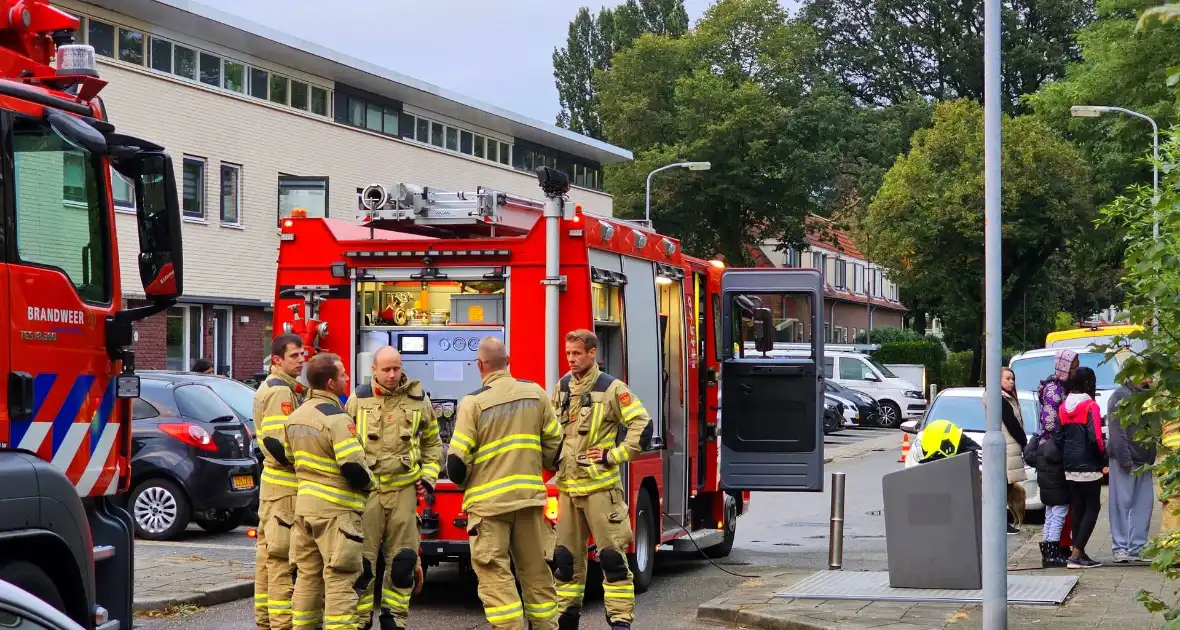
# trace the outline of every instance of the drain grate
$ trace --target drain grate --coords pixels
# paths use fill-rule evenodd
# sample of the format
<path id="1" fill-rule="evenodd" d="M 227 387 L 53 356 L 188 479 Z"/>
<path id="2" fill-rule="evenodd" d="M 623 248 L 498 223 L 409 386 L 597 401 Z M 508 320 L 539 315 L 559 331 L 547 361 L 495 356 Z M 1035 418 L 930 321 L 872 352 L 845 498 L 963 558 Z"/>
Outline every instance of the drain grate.
<path id="1" fill-rule="evenodd" d="M 797 599 L 864 600 L 895 601 L 974 603 L 982 603 L 982 590 L 922 589 L 894 588 L 889 586 L 889 572 L 863 572 L 821 571 L 797 583 L 785 591 L 777 593 L 778 597 Z M 1079 579 L 1074 576 L 1023 576 L 1009 574 L 1008 579 L 1008 603 L 1014 605 L 1058 605 L 1064 602 Z"/>

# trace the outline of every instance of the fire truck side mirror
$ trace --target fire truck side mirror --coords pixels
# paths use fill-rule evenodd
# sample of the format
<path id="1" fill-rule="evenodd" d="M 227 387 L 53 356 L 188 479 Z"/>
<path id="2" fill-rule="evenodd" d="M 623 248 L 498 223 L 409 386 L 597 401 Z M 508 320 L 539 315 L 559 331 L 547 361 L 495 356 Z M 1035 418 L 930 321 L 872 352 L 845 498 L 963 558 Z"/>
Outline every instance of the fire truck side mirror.
<path id="1" fill-rule="evenodd" d="M 768 352 L 773 350 L 773 332 L 774 328 L 772 311 L 769 308 L 761 307 L 754 309 L 754 315 L 755 329 L 754 333 L 755 339 L 755 350 L 758 352 Z"/>
<path id="2" fill-rule="evenodd" d="M 173 164 L 169 153 L 162 151 L 140 151 L 130 156 L 112 160 L 112 166 L 134 182 L 138 230 L 140 243 L 139 268 L 145 295 L 155 301 L 169 300 L 181 296 L 183 289 L 183 253 L 181 237 L 182 224 Z"/>

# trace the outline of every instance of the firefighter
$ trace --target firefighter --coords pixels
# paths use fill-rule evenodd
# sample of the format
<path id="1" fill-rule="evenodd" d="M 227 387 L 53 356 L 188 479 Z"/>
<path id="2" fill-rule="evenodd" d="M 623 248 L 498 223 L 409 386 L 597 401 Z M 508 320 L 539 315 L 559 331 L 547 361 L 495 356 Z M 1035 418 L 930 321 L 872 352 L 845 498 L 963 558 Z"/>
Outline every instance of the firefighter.
<path id="1" fill-rule="evenodd" d="M 302 387 L 296 380 L 303 368 L 305 352 L 301 338 L 293 334 L 283 334 L 274 338 L 271 345 L 269 376 L 257 390 L 254 401 L 253 416 L 259 422 L 257 435 L 264 458 L 259 499 L 256 558 L 255 563 L 255 616 L 259 630 L 291 630 L 292 571 L 288 558 L 290 535 L 297 486 L 294 469 L 288 465 L 281 464 L 271 452 L 282 454 L 285 450 L 285 424 L 288 417 L 299 405 Z"/>
<path id="2" fill-rule="evenodd" d="M 565 353 L 571 371 L 560 379 L 551 401 L 563 426 L 564 443 L 557 473 L 559 499 L 556 544 L 553 557 L 553 572 L 556 579 L 560 614 L 558 626 L 560 630 L 577 628 L 585 587 L 588 536 L 592 535 L 597 545 L 599 562 L 603 572 L 604 604 L 608 620 L 613 629 L 630 628 L 634 607 L 633 575 L 628 567 L 625 554 L 633 538 L 619 468 L 647 447 L 653 430 L 651 419 L 641 402 L 622 381 L 600 371 L 596 359 L 597 336 L 589 330 L 574 330 L 565 336 Z"/>
<path id="3" fill-rule="evenodd" d="M 982 447 L 968 436 L 964 435 L 962 429 L 953 423 L 947 420 L 938 419 L 931 422 L 922 429 L 921 439 L 917 445 L 919 449 L 918 458 L 919 463 L 925 463 L 973 451 L 977 452 L 982 461 Z"/>
<path id="4" fill-rule="evenodd" d="M 1159 540 L 1166 540 L 1180 533 L 1180 501 L 1180 497 L 1173 496 L 1165 498 L 1162 485 L 1163 477 L 1157 473 L 1155 480 L 1156 496 L 1161 505 L 1162 510 Z M 1162 464 L 1166 458 L 1180 449 L 1180 421 L 1161 421 L 1161 448 L 1157 453 L 1156 466 Z M 1153 413 L 1157 411 L 1157 400 L 1153 397 L 1145 401 L 1144 408 L 1146 412 Z"/>
<path id="5" fill-rule="evenodd" d="M 376 480 L 376 492 L 371 493 L 363 518 L 365 540 L 363 573 L 370 576 L 375 571 L 379 548 L 384 552 L 380 626 L 384 630 L 405 629 L 410 597 L 416 585 L 420 588 L 422 574 L 418 553 L 420 538 L 416 511 L 418 492 L 432 492 L 440 471 L 442 444 L 432 405 L 418 381 L 409 379 L 402 369 L 402 357 L 394 347 L 384 346 L 374 354 L 372 383 L 357 387 L 345 408 L 357 426 L 357 436 L 365 450 L 366 461 Z M 370 626 L 377 587 L 375 583 L 361 595 L 358 611 L 362 626 Z"/>
<path id="6" fill-rule="evenodd" d="M 544 389 L 537 384 L 512 377 L 508 371 L 508 357 L 503 342 L 488 336 L 478 345 L 477 366 L 484 386 L 461 399 L 446 464 L 449 478 L 464 492 L 462 508 L 466 513 L 473 569 L 478 579 L 478 590 L 488 621 L 494 629 L 520 629 L 525 616 L 532 630 L 552 630 L 557 612 L 557 598 L 552 575 L 545 559 L 545 541 L 551 531 L 543 516 L 548 496 L 541 469 L 554 470 L 561 445 L 561 430 Z M 523 606 L 511 570 L 514 563 L 524 598 Z"/>
<path id="7" fill-rule="evenodd" d="M 308 360 L 305 376 L 311 389 L 306 402 L 288 418 L 286 430 L 287 444 L 286 458 L 293 462 L 298 483 L 290 556 L 297 569 L 292 605 L 292 617 L 295 628 L 321 628 L 325 630 L 351 630 L 356 627 L 358 598 L 372 580 L 362 572 L 362 551 L 364 543 L 362 515 L 373 482 L 372 475 L 365 462 L 364 451 L 355 434 L 356 428 L 340 403 L 339 396 L 347 391 L 348 376 L 339 357 L 331 353 L 320 353 Z"/>

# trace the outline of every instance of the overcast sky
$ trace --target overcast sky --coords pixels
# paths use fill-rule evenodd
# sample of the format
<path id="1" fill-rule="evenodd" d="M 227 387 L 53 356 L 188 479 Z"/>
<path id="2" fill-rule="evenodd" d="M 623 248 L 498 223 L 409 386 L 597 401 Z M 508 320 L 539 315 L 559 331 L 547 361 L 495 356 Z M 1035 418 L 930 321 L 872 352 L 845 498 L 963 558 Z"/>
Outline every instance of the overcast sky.
<path id="1" fill-rule="evenodd" d="M 552 51 L 565 42 L 568 24 L 580 6 L 589 6 L 595 12 L 604 5 L 615 6 L 618 1 L 584 0 L 364 0 L 198 0 L 206 4 L 346 54 L 544 122 L 553 123 L 559 107 L 552 72 Z M 712 0 L 684 0 L 691 22 L 698 19 Z"/>

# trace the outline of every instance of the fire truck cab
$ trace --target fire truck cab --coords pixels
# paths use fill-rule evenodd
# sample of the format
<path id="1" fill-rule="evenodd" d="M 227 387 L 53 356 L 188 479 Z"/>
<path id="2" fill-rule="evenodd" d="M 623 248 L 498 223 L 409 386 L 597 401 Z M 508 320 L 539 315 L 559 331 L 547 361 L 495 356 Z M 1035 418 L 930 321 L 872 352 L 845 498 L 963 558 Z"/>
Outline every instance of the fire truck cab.
<path id="1" fill-rule="evenodd" d="M 132 352 L 133 322 L 167 308 L 182 292 L 181 220 L 171 159 L 160 145 L 118 132 L 109 121 L 98 93 L 107 83 L 98 77 L 93 48 L 73 43 L 79 20 L 38 0 L 0 0 L 0 191 L 0 299 L 0 320 L 6 332 L 0 337 L 0 365 L 8 383 L 0 395 L 0 577 L 58 609 L 82 627 L 108 630 L 132 627 L 133 575 L 132 520 L 115 496 L 126 492 L 130 481 L 131 422 L 130 399 L 139 395 Z M 123 307 L 111 179 L 114 169 L 133 188 L 140 248 L 139 269 L 148 306 L 130 310 Z"/>
<path id="2" fill-rule="evenodd" d="M 689 257 L 677 241 L 636 222 L 586 215 L 564 197 L 569 186 L 563 173 L 543 167 L 536 172 L 546 199 L 532 200 L 481 187 L 473 192 L 448 192 L 406 184 L 372 185 L 357 189 L 357 221 L 305 217 L 299 212 L 281 222 L 274 329 L 301 333 L 311 352 L 331 351 L 344 356 L 355 386 L 370 380 L 373 352 L 387 344 L 400 350 L 406 375 L 421 382 L 436 410 L 444 443 L 451 437 L 458 401 L 482 385 L 475 363 L 477 344 L 490 335 L 508 345 L 512 375 L 543 384 L 551 394 L 567 368 L 564 359 L 564 333 L 577 328 L 592 329 L 599 337 L 598 357 L 602 370 L 624 380 L 650 413 L 655 430 L 646 451 L 621 468 L 635 534 L 629 560 L 640 592 L 651 584 L 654 553 L 661 545 L 721 558 L 733 547 L 737 517 L 749 508 L 749 490 L 821 491 L 823 461 L 821 339 L 822 285 L 815 270 L 775 269 L 730 270 L 720 261 Z M 469 560 L 461 491 L 445 478 L 420 503 L 424 565 Z M 812 357 L 763 358 L 775 341 L 814 341 Z M 557 521 L 556 487 L 550 479 L 547 518 Z M 722 382 L 727 409 L 719 414 Z"/>

